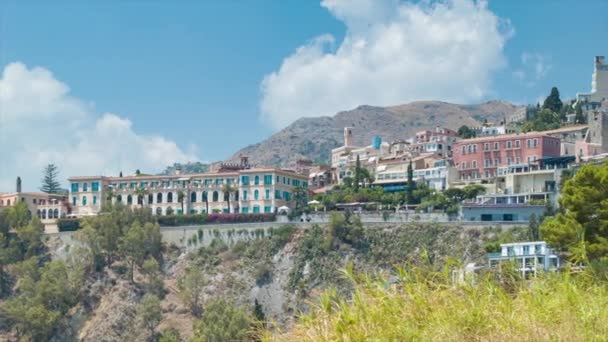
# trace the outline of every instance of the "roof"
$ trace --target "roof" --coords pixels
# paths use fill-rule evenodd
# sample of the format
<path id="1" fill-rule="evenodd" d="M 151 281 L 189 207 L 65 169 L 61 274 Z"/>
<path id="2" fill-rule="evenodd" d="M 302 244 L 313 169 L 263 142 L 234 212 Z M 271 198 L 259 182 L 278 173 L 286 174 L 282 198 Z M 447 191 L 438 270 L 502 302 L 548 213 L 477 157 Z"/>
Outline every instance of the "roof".
<path id="1" fill-rule="evenodd" d="M 588 127 L 588 125 L 574 125 L 570 126 L 564 127 L 558 129 L 543 131 L 540 133 L 549 134 L 560 133 L 577 131 L 585 129 L 589 128 Z"/>

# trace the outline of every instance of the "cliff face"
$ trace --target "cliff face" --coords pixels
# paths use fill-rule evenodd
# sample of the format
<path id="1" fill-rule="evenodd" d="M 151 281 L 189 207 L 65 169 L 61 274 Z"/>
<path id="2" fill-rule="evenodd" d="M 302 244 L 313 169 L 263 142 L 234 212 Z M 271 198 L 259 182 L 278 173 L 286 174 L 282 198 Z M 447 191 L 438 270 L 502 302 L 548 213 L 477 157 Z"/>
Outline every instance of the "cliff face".
<path id="1" fill-rule="evenodd" d="M 374 136 L 381 136 L 384 141 L 390 141 L 409 138 L 417 131 L 434 128 L 438 126 L 457 130 L 461 125 L 478 126 L 485 120 L 498 123 L 504 120 L 508 120 L 517 113 L 526 109 L 522 106 L 517 106 L 503 101 L 492 101 L 475 105 L 461 105 L 435 101 L 421 101 L 392 107 L 361 106 L 352 110 L 340 112 L 332 117 L 302 118 L 263 141 L 246 147 L 235 153 L 230 159 L 237 160 L 240 155 L 247 155 L 253 164 L 276 165 L 288 165 L 303 157 L 318 162 L 329 162 L 331 150 L 343 144 L 343 127 L 353 127 L 354 143 L 361 146 L 369 145 Z"/>

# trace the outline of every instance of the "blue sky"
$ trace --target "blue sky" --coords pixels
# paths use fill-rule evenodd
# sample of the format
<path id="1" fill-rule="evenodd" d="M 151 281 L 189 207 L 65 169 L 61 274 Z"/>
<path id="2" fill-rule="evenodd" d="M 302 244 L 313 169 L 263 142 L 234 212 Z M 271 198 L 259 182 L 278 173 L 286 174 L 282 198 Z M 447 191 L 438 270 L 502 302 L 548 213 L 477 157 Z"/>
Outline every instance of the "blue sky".
<path id="1" fill-rule="evenodd" d="M 362 104 L 389 105 L 420 99 L 435 99 L 471 103 L 494 99 L 525 103 L 535 102 L 555 84 L 566 98 L 590 89 L 593 55 L 607 55 L 608 0 L 586 0 L 490 1 L 487 7 L 464 0 L 448 1 L 445 8 L 437 9 L 427 3 L 357 0 L 296 1 L 95 1 L 89 2 L 65 1 L 50 2 L 5 0 L 0 3 L 0 67 L 4 69 L 11 63 L 19 62 L 24 67 L 14 73 L 32 81 L 34 66 L 53 74 L 40 76 L 47 82 L 61 82 L 69 91 L 60 91 L 57 107 L 62 109 L 65 96 L 81 105 L 74 115 L 82 120 L 79 132 L 113 122 L 126 126 L 124 134 L 143 146 L 158 146 L 145 139 L 155 137 L 162 140 L 160 151 L 179 154 L 177 160 L 196 159 L 211 161 L 226 158 L 241 147 L 259 141 L 301 116 L 327 115 Z M 442 74 L 422 78 L 407 67 L 425 62 L 424 53 L 435 57 Z M 5 118 L 0 121 L 0 133 L 18 132 L 21 137 L 39 133 L 27 126 L 12 128 L 7 112 L 10 104 L 4 103 L 0 109 Z M 76 172 L 115 172 L 115 167 L 84 168 L 65 162 L 66 176 Z M 19 169 L 5 164 L 0 171 L 0 186 L 11 183 Z M 134 167 L 124 155 L 113 159 L 97 160 L 92 164 L 113 163 L 119 168 Z M 435 24 L 438 35 L 425 38 L 426 28 L 416 24 L 418 17 Z M 457 39 L 459 30 L 465 33 L 476 32 L 468 46 L 450 40 Z M 38 156 L 38 163 L 54 161 L 50 156 L 65 152 L 58 148 Z M 155 155 L 141 162 L 145 166 L 174 160 Z M 459 65 L 460 61 L 472 61 L 464 74 Z M 468 15 L 482 18 L 468 27 Z M 82 138 L 75 138 L 68 148 L 76 144 L 83 145 Z M 397 56 L 404 56 L 404 63 L 391 63 Z M 101 132 L 97 139 L 108 140 Z M 406 36 L 407 46 L 399 45 Z M 392 52 L 385 56 L 376 50 Z M 385 31 L 393 23 L 394 31 Z M 453 16 L 456 24 L 448 26 Z M 31 84 L 19 89 L 32 89 Z M 130 153 L 141 154 L 136 148 Z M 425 44 L 434 39 L 437 44 Z M 458 61 L 451 64 L 443 59 Z"/>

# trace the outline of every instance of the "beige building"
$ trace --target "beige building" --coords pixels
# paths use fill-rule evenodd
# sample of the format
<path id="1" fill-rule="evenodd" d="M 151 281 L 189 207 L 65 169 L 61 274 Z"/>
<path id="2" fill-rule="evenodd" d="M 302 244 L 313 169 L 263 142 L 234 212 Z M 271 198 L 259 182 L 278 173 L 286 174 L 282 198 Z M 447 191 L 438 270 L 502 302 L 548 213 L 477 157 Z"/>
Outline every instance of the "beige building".
<path id="1" fill-rule="evenodd" d="M 69 178 L 70 186 L 69 198 L 75 216 L 97 215 L 105 202 L 122 203 L 128 206 L 149 208 L 155 215 L 217 213 L 277 213 L 281 207 L 293 207 L 293 189 L 298 186 L 308 189 L 308 177 L 294 172 L 275 168 L 254 168 L 242 163 L 241 165 L 224 164 L 217 171 L 200 174 L 179 174 L 158 176 L 136 175 L 124 177 L 90 176 Z M 228 194 L 224 192 L 227 185 L 232 189 Z"/>

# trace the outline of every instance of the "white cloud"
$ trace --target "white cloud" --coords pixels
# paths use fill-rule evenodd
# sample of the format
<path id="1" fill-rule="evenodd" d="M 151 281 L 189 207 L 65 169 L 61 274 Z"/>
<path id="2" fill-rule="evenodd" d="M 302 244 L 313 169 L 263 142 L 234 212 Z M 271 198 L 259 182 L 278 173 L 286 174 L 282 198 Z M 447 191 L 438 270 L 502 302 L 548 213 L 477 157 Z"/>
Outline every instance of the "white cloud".
<path id="1" fill-rule="evenodd" d="M 525 84 L 526 86 L 531 87 L 535 86 L 540 80 L 544 79 L 552 67 L 551 58 L 539 53 L 523 52 L 521 58 L 522 68 L 517 70 L 512 73 L 515 78 Z"/>
<path id="2" fill-rule="evenodd" d="M 508 21 L 502 20 L 489 10 L 485 1 L 455 0 L 433 3 L 426 1 L 416 4 L 391 0 L 323 0 L 321 4 L 346 25 L 347 30 L 343 41 L 336 47 L 334 37 L 328 34 L 322 35 L 301 46 L 292 54 L 284 59 L 279 69 L 265 76 L 261 84 L 262 97 L 260 105 L 262 119 L 278 129 L 298 118 L 328 115 L 363 104 L 378 105 L 393 105 L 415 100 L 435 99 L 458 102 L 478 101 L 490 91 L 492 73 L 506 65 L 503 48 L 513 32 Z"/>
<path id="3" fill-rule="evenodd" d="M 129 174 L 140 168 L 143 172 L 156 172 L 173 163 L 198 159 L 193 150 L 185 152 L 174 142 L 159 136 L 140 135 L 133 129 L 131 120 L 111 113 L 97 115 L 91 106 L 79 99 L 72 97 L 68 86 L 55 78 L 50 71 L 40 67 L 30 68 L 21 63 L 11 63 L 4 68 L 0 82 L 0 191 L 13 191 L 16 177 L 21 175 L 25 190 L 36 190 L 40 184 L 43 167 L 50 162 L 59 165 L 64 185 L 67 177 L 79 175 L 116 175 L 120 171 Z"/>

